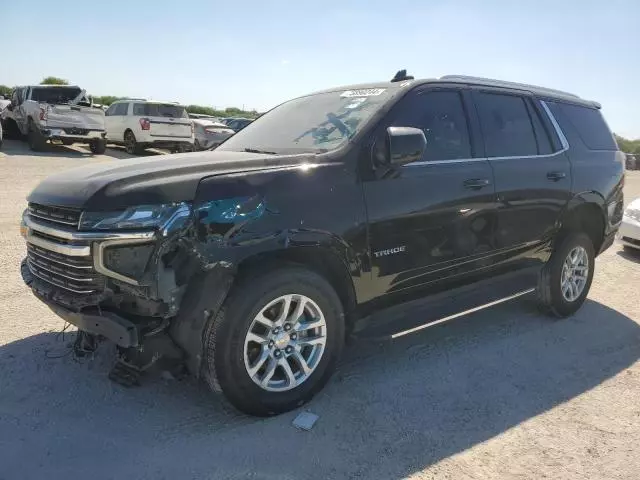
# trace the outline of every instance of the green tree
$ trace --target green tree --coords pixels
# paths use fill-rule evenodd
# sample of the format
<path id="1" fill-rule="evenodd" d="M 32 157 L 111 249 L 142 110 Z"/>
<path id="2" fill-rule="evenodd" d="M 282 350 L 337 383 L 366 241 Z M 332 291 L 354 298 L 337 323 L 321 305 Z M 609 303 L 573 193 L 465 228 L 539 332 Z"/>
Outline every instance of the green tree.
<path id="1" fill-rule="evenodd" d="M 4 96 L 5 98 L 9 98 L 13 89 L 12 88 L 5 85 L 0 85 L 0 95 Z"/>
<path id="2" fill-rule="evenodd" d="M 631 153 L 640 154 L 640 139 L 630 140 L 620 136 L 614 134 L 617 143 L 621 151 L 627 153 Z"/>
<path id="3" fill-rule="evenodd" d="M 57 77 L 51 76 L 47 76 L 39 83 L 42 85 L 48 84 L 49 85 L 67 85 L 69 84 L 67 80 Z"/>
<path id="4" fill-rule="evenodd" d="M 108 96 L 93 96 L 93 102 L 99 104 L 108 106 L 110 105 L 117 100 L 118 100 L 122 97 L 111 96 L 107 95 Z"/>

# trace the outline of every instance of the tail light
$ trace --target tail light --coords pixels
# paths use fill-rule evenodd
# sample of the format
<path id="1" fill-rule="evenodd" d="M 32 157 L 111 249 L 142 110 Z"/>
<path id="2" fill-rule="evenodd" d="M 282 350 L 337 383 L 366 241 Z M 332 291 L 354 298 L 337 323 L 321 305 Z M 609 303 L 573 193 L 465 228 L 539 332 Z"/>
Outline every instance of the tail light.
<path id="1" fill-rule="evenodd" d="M 148 118 L 140 118 L 139 122 L 142 130 L 150 130 L 150 122 Z"/>
<path id="2" fill-rule="evenodd" d="M 192 121 L 190 125 L 191 129 L 191 135 L 195 134 L 194 133 L 194 124 Z"/>
<path id="3" fill-rule="evenodd" d="M 47 116 L 47 109 L 43 107 L 40 107 L 40 112 L 39 119 L 42 120 L 46 120 Z"/>

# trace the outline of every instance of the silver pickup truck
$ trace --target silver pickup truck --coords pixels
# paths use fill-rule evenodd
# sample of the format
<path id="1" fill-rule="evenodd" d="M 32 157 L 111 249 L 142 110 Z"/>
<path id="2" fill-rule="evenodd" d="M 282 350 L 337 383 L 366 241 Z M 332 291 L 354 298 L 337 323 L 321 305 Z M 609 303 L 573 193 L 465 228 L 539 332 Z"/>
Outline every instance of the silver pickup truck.
<path id="1" fill-rule="evenodd" d="M 60 85 L 17 86 L 12 93 L 11 103 L 0 115 L 5 133 L 20 136 L 26 136 L 30 147 L 34 151 L 41 150 L 47 141 L 69 145 L 75 143 L 87 143 L 94 154 L 104 153 L 106 147 L 104 110 L 93 107 L 85 91 L 76 86 Z"/>

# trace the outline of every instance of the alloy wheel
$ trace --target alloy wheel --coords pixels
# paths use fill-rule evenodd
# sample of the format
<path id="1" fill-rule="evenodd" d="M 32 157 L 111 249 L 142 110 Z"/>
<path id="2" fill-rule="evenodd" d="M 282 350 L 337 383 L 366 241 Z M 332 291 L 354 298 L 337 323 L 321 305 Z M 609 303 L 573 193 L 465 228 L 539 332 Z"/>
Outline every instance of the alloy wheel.
<path id="1" fill-rule="evenodd" d="M 254 318 L 246 334 L 244 344 L 244 361 L 246 370 L 251 379 L 264 390 L 278 392 L 288 391 L 298 386 L 308 379 L 317 367 L 325 350 L 327 338 L 325 317 L 316 303 L 304 295 L 289 294 L 281 296 L 267 304 Z"/>
<path id="2" fill-rule="evenodd" d="M 578 299 L 584 290 L 587 282 L 589 271 L 589 262 L 588 255 L 584 247 L 580 246 L 576 246 L 568 254 L 563 264 L 561 276 L 561 289 L 564 299 L 568 302 L 572 302 Z"/>

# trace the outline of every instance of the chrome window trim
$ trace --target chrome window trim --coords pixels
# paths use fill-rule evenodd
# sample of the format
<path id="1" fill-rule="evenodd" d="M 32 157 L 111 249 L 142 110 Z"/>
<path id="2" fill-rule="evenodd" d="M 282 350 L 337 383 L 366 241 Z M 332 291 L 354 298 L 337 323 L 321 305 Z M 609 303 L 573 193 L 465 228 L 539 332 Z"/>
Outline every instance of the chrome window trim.
<path id="1" fill-rule="evenodd" d="M 454 163 L 482 162 L 487 161 L 488 158 L 480 157 L 478 158 L 458 159 L 446 160 L 424 161 L 418 161 L 406 164 L 407 167 L 413 166 L 434 165 Z"/>
<path id="2" fill-rule="evenodd" d="M 563 149 L 550 154 L 540 155 L 512 156 L 492 157 L 482 157 L 466 159 L 439 160 L 433 161 L 419 161 L 407 164 L 404 166 L 421 166 L 454 163 L 462 163 L 495 160 L 527 159 L 532 158 L 547 158 L 562 154 L 569 150 L 569 144 L 561 128 L 544 100 L 539 101 L 552 124 L 557 135 L 560 140 Z"/>
<path id="3" fill-rule="evenodd" d="M 563 149 L 562 151 L 565 151 L 569 149 L 569 144 L 562 130 L 554 116 L 550 110 L 545 100 L 539 100 L 542 106 L 549 118 L 557 134 L 560 139 Z"/>

